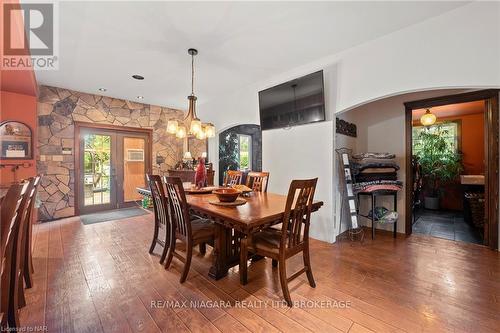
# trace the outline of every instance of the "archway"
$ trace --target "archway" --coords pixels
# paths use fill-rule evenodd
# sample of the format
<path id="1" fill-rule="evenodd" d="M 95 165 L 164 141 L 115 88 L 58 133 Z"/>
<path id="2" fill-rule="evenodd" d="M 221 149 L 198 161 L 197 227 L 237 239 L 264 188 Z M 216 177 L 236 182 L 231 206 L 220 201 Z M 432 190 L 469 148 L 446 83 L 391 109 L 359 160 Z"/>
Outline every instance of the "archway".
<path id="1" fill-rule="evenodd" d="M 260 126 L 255 124 L 241 124 L 225 130 L 219 134 L 219 184 L 223 183 L 224 174 L 228 170 L 239 170 L 241 165 L 240 156 L 240 141 L 246 137 L 249 143 L 249 152 L 248 169 L 256 171 L 261 171 L 262 167 L 262 135 Z"/>

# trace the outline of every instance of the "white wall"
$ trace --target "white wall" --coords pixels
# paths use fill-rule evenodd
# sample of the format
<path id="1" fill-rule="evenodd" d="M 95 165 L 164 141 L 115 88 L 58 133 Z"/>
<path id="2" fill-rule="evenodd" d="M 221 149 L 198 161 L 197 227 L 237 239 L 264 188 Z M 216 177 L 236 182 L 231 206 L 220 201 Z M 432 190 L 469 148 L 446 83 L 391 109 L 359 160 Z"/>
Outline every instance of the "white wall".
<path id="1" fill-rule="evenodd" d="M 457 9 L 345 51 L 293 69 L 280 75 L 233 92 L 228 92 L 200 106 L 200 115 L 214 122 L 218 129 L 222 130 L 236 124 L 258 123 L 258 91 L 322 68 L 325 72 L 326 106 L 330 120 L 334 114 L 385 97 L 407 92 L 447 88 L 465 88 L 500 87 L 500 2 L 474 2 Z M 316 165 L 316 161 L 324 161 L 326 155 L 333 157 L 333 121 L 324 123 L 327 128 L 315 125 L 308 125 L 288 131 L 281 130 L 265 133 L 263 137 L 263 165 L 271 174 L 270 187 L 274 190 L 274 177 L 283 172 L 282 166 L 287 165 L 290 178 L 297 178 L 309 168 L 315 168 L 321 182 L 328 183 L 333 193 L 333 162 Z M 333 221 L 327 221 L 317 214 L 312 223 L 314 237 L 327 241 L 333 241 Z M 370 128 L 370 137 L 377 135 L 387 136 L 385 125 L 402 126 L 401 119 L 391 119 Z M 217 138 L 209 140 L 210 157 L 216 166 L 218 158 Z M 320 214 L 331 214 L 332 220 L 335 213 L 333 195 Z M 309 152 L 304 163 L 295 164 L 294 151 Z M 289 141 L 297 143 L 293 148 L 281 149 L 275 146 Z M 388 149 L 399 149 L 396 142 L 388 142 Z M 282 189 L 283 185 L 278 177 L 277 189 Z M 375 110 L 385 116 L 384 110 Z M 323 180 L 322 176 L 331 177 Z"/>
<path id="2" fill-rule="evenodd" d="M 324 240 L 333 243 L 334 227 L 332 217 L 333 208 L 332 171 L 333 152 L 332 121 L 328 121 L 305 126 L 299 126 L 288 131 L 278 130 L 263 131 L 263 170 L 271 171 L 268 192 L 287 194 L 290 183 L 293 179 L 305 179 L 318 177 L 318 183 L 314 199 L 323 201 L 324 205 L 319 211 L 313 214 L 310 232 L 311 237 Z"/>

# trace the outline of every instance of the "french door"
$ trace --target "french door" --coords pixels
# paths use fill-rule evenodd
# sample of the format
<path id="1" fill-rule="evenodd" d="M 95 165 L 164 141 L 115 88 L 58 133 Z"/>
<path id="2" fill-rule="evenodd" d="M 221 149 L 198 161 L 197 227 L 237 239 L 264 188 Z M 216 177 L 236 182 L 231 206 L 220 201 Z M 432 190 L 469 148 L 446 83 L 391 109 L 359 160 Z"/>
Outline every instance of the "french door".
<path id="1" fill-rule="evenodd" d="M 82 127 L 77 130 L 79 148 L 77 161 L 78 165 L 77 185 L 78 193 L 77 197 L 79 214 L 85 214 L 105 210 L 133 206 L 142 197 L 136 192 L 136 187 L 144 187 L 146 183 L 146 173 L 150 172 L 151 166 L 150 134 L 142 131 L 124 130 L 119 130 L 107 128 Z"/>

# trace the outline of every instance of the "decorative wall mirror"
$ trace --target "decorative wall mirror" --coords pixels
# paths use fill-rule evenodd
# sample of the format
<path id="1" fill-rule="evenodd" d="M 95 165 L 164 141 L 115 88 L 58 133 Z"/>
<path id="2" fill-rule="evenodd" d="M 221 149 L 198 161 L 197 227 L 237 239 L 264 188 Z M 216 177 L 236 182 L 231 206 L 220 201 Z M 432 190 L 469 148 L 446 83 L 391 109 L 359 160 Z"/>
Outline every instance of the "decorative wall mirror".
<path id="1" fill-rule="evenodd" d="M 23 123 L 15 121 L 7 121 L 0 123 L 0 146 L 1 150 L 0 154 L 0 158 L 4 160 L 32 159 L 32 131 L 30 127 Z"/>

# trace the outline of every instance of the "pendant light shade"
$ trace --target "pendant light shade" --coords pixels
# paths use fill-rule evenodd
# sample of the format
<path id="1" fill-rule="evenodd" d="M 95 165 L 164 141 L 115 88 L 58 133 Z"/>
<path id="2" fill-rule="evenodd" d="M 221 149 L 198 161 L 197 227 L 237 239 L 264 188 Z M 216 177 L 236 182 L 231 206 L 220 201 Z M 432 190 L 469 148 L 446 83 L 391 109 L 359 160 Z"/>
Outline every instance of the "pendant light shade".
<path id="1" fill-rule="evenodd" d="M 215 126 L 213 124 L 209 123 L 205 125 L 205 133 L 207 138 L 211 138 L 215 137 Z"/>
<path id="2" fill-rule="evenodd" d="M 427 109 L 425 114 L 420 118 L 420 121 L 423 126 L 428 126 L 433 125 L 436 121 L 437 119 L 435 115 L 431 113 L 430 109 Z"/>
<path id="3" fill-rule="evenodd" d="M 192 120 L 190 126 L 190 134 L 195 135 L 195 136 L 200 132 L 202 131 L 202 124 L 200 120 L 196 118 Z"/>
<path id="4" fill-rule="evenodd" d="M 206 134 L 203 128 L 202 128 L 197 132 L 196 137 L 197 139 L 202 140 L 206 139 Z"/>
<path id="5" fill-rule="evenodd" d="M 179 126 L 176 133 L 176 137 L 181 139 L 186 137 L 187 135 L 186 127 L 182 125 L 180 126 Z"/>
<path id="6" fill-rule="evenodd" d="M 178 121 L 174 119 L 172 119 L 168 121 L 167 126 L 167 132 L 171 134 L 176 134 L 176 133 L 178 129 Z"/>

